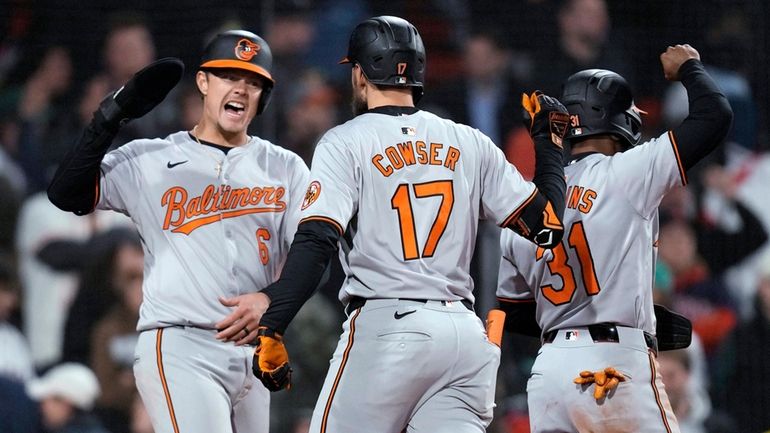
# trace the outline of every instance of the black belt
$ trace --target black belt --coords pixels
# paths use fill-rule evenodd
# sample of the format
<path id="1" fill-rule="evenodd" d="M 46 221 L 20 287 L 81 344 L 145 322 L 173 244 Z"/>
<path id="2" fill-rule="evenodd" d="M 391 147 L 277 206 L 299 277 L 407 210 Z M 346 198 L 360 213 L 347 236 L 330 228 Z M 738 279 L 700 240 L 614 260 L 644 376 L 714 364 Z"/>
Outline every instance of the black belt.
<path id="1" fill-rule="evenodd" d="M 346 314 L 350 315 L 355 309 L 359 308 L 364 306 L 367 301 L 367 298 L 360 297 L 356 296 L 352 296 L 349 301 L 348 305 L 345 309 Z M 398 300 L 410 301 L 422 303 L 426 303 L 430 300 L 427 299 L 398 298 Z M 463 299 L 460 301 L 468 310 L 473 311 L 473 306 L 472 302 L 466 299 Z M 448 302 L 457 302 L 455 301 L 441 301 L 444 305 Z"/>
<path id="2" fill-rule="evenodd" d="M 594 342 L 606 342 L 619 343 L 620 341 L 616 325 L 611 323 L 599 323 L 601 324 L 588 325 L 587 328 Z M 647 347 L 657 353 L 658 351 L 657 341 L 656 337 L 644 331 L 644 339 Z M 543 343 L 552 343 L 555 339 L 558 333 L 558 330 L 553 330 L 543 334 Z"/>

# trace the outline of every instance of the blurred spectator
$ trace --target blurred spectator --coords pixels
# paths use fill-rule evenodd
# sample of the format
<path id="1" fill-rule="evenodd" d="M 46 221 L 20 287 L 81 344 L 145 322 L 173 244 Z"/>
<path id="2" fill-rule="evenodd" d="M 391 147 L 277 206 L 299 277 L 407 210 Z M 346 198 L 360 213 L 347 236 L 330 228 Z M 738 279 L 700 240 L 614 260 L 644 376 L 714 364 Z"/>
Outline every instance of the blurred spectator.
<path id="1" fill-rule="evenodd" d="M 286 128 L 280 144 L 284 147 L 298 154 L 310 166 L 316 143 L 322 134 L 337 124 L 338 119 L 337 106 L 338 96 L 334 89 L 316 72 L 308 71 L 300 79 L 291 90 L 286 112 Z"/>
<path id="2" fill-rule="evenodd" d="M 201 95 L 197 87 L 192 83 L 188 83 L 181 88 L 179 98 L 180 113 L 179 120 L 181 129 L 191 131 L 197 124 L 202 115 L 203 106 Z"/>
<path id="3" fill-rule="evenodd" d="M 21 204 L 21 195 L 17 193 L 6 179 L 0 173 L 0 254 L 15 255 L 15 248 L 14 244 L 15 232 Z M 4 169 L 1 161 L 0 161 L 0 170 Z M 2 159 L 2 150 L 0 150 L 0 160 Z"/>
<path id="4" fill-rule="evenodd" d="M 491 30 L 474 31 L 465 43 L 463 49 L 463 72 L 460 80 L 449 83 L 443 88 L 426 92 L 424 104 L 439 113 L 444 113 L 454 121 L 475 127 L 493 140 L 499 147 L 503 146 L 506 137 L 511 129 L 520 126 L 520 97 L 523 86 L 514 80 L 510 69 L 511 57 L 504 34 Z"/>
<path id="5" fill-rule="evenodd" d="M 748 18 L 740 8 L 734 8 L 716 17 L 717 22 L 706 29 L 706 36 L 710 63 L 706 64 L 706 68 L 728 99 L 734 113 L 733 125 L 726 141 L 749 151 L 757 148 L 758 110 L 750 84 L 745 74 L 753 51 L 750 42 Z M 687 115 L 687 96 L 680 82 L 672 82 L 666 90 L 663 102 L 663 111 L 665 127 L 677 126 Z M 740 150 L 727 147 L 716 150 L 714 158 L 724 165 L 726 156 L 722 153 L 732 153 Z"/>
<path id="6" fill-rule="evenodd" d="M 106 80 L 104 87 L 93 92 L 101 96 L 94 107 L 98 107 L 98 103 L 110 89 L 117 89 L 124 85 L 134 74 L 156 59 L 156 50 L 150 30 L 145 17 L 138 13 L 125 11 L 114 13 L 109 19 L 109 28 L 103 44 L 103 53 L 104 70 L 90 80 Z M 136 138 L 164 137 L 175 130 L 178 114 L 176 101 L 178 101 L 177 90 L 172 90 L 165 100 L 146 115 L 132 121 L 121 129 L 112 143 L 113 149 Z M 91 110 L 88 114 L 88 120 L 90 118 Z"/>
<path id="7" fill-rule="evenodd" d="M 717 171 L 717 182 L 707 182 L 703 202 L 708 218 L 718 224 L 740 230 L 745 224 L 738 213 L 739 209 L 732 204 L 731 195 L 735 197 L 735 201 L 744 205 L 758 220 L 766 233 L 770 233 L 770 202 L 767 198 L 767 182 L 770 177 L 770 153 L 757 153 L 746 151 L 740 159 L 736 159 L 727 165 L 725 170 Z M 738 304 L 741 317 L 747 319 L 753 315 L 755 290 L 758 285 L 757 277 L 761 268 L 761 256 L 770 253 L 770 242 L 764 241 L 756 252 L 728 270 L 725 279 Z M 717 251 L 723 251 L 728 254 L 732 252 L 730 247 L 717 246 L 714 244 L 709 246 Z M 719 188 L 720 184 L 728 186 Z"/>
<path id="8" fill-rule="evenodd" d="M 18 143 L 19 127 L 17 119 L 0 116 L 0 180 L 3 184 L 3 189 L 9 193 L 7 197 L 3 194 L 3 201 L 9 198 L 14 200 L 25 195 L 27 191 L 27 180 L 23 170 L 16 160 L 12 156 L 10 150 L 18 150 Z"/>
<path id="9" fill-rule="evenodd" d="M 274 17 L 267 25 L 265 38 L 269 43 L 273 56 L 272 76 L 280 78 L 271 94 L 271 109 L 266 111 L 255 119 L 250 128 L 250 132 L 256 127 L 259 131 L 258 135 L 271 140 L 285 147 L 284 140 L 289 132 L 288 125 L 292 120 L 290 110 L 291 99 L 295 91 L 295 87 L 301 80 L 302 75 L 307 69 L 307 58 L 312 40 L 316 35 L 311 14 L 306 4 L 288 1 L 282 3 L 276 8 Z"/>
<path id="10" fill-rule="evenodd" d="M 720 349 L 718 360 L 714 367 L 714 386 L 715 394 L 737 423 L 739 432 L 763 432 L 770 429 L 770 391 L 770 357 L 767 352 L 770 345 L 770 255 L 763 258 L 754 305 L 756 312 L 755 317 L 739 326 Z"/>
<path id="11" fill-rule="evenodd" d="M 131 408 L 130 433 L 154 433 L 151 420 L 141 399 L 136 393 Z"/>
<path id="12" fill-rule="evenodd" d="M 537 80 L 538 88 L 550 95 L 560 95 L 560 85 L 572 74 L 584 69 L 594 68 L 609 69 L 623 76 L 634 89 L 635 85 L 634 67 L 627 60 L 622 46 L 618 43 L 620 35 L 610 37 L 611 25 L 610 18 L 605 0 L 561 0 L 556 19 L 559 33 L 552 46 L 542 47 L 535 53 L 536 63 L 533 78 Z"/>
<path id="13" fill-rule="evenodd" d="M 687 222 L 672 220 L 661 227 L 659 239 L 659 258 L 668 265 L 672 272 L 674 283 L 674 290 L 672 296 L 672 308 L 690 319 L 693 324 L 693 329 L 702 339 L 706 353 L 711 354 L 736 323 L 736 314 L 730 307 L 732 303 L 727 291 L 720 281 L 712 276 L 707 264 L 698 253 L 695 233 Z"/>
<path id="14" fill-rule="evenodd" d="M 134 334 L 138 316 L 138 305 L 134 306 L 136 293 L 131 292 L 137 287 L 141 288 L 143 265 L 143 255 L 139 237 L 134 228 L 116 227 L 96 234 L 86 241 L 75 241 L 67 240 L 51 242 L 41 249 L 38 255 L 48 265 L 60 270 L 73 269 L 79 273 L 79 282 L 76 295 L 70 306 L 65 323 L 62 358 L 64 361 L 86 363 L 94 360 L 96 348 L 103 351 L 111 350 L 108 346 L 102 347 L 94 346 L 95 338 L 94 330 L 97 323 L 104 318 L 107 324 L 117 324 L 110 331 L 124 330 Z M 133 319 L 126 323 L 116 323 L 107 313 L 121 313 L 120 317 Z M 100 356 L 110 357 L 108 352 L 102 352 Z M 96 371 L 97 375 L 106 372 L 101 369 Z M 98 343 L 107 345 L 108 341 L 103 340 Z M 103 397 L 115 397 L 103 393 Z M 101 333 L 102 338 L 109 337 Z M 103 388 L 103 392 L 111 393 Z M 132 313 L 135 308 L 136 314 Z"/>
<path id="15" fill-rule="evenodd" d="M 726 271 L 743 267 L 745 263 L 750 263 L 767 242 L 768 236 L 768 227 L 759 218 L 763 217 L 750 207 L 749 199 L 738 195 L 738 185 L 734 178 L 719 166 L 713 165 L 701 170 L 703 184 L 707 187 L 711 194 L 718 194 L 721 208 L 717 211 L 707 206 L 702 215 L 698 215 L 697 203 L 691 187 L 684 187 L 673 190 L 662 200 L 660 213 L 662 221 L 673 220 L 685 222 L 691 226 L 696 238 L 697 250 L 712 274 L 722 280 Z M 731 302 L 736 302 L 735 308 L 745 308 L 745 293 L 724 287 L 729 290 Z"/>
<path id="16" fill-rule="evenodd" d="M 68 127 L 71 114 L 71 80 L 73 73 L 73 66 L 68 50 L 60 46 L 54 46 L 45 51 L 40 64 L 20 90 L 17 111 L 20 127 L 18 149 L 18 157 L 28 182 L 28 192 L 32 193 L 44 190 L 56 167 L 58 159 L 62 157 L 69 144 L 61 140 L 61 133 Z"/>
<path id="17" fill-rule="evenodd" d="M 97 211 L 85 217 L 81 217 L 60 210 L 50 203 L 45 193 L 39 193 L 28 198 L 24 203 L 19 216 L 16 234 L 16 242 L 19 264 L 19 273 L 22 290 L 22 307 L 23 331 L 28 340 L 36 368 L 42 368 L 57 362 L 61 356 L 64 338 L 64 326 L 67 312 L 76 292 L 78 282 L 76 273 L 54 269 L 39 259 L 38 253 L 51 242 L 66 241 L 83 241 L 89 239 L 94 234 L 115 226 L 125 226 L 131 223 L 130 219 L 114 212 Z M 68 254 L 73 260 L 79 257 L 75 254 Z"/>
<path id="18" fill-rule="evenodd" d="M 108 287 L 98 287 L 103 291 L 113 290 L 116 301 L 95 324 L 91 333 L 90 356 L 90 364 L 99 380 L 102 392 L 97 402 L 98 412 L 108 428 L 116 433 L 123 431 L 121 427 L 128 426 L 133 402 L 137 394 L 133 372 L 134 353 L 139 333 L 136 330 L 142 298 L 143 264 L 144 254 L 137 234 L 132 232 L 124 238 L 115 241 L 114 251 L 107 250 L 104 255 L 112 258 L 111 263 L 105 267 L 107 271 Z M 98 303 L 100 297 L 85 300 L 92 303 Z M 83 276 L 82 282 L 93 280 L 87 276 Z"/>
<path id="19" fill-rule="evenodd" d="M 18 287 L 14 273 L 13 263 L 8 258 L 0 255 L 0 345 L 3 349 L 0 353 L 0 376 L 20 382 L 26 382 L 34 376 L 34 370 L 28 344 L 26 340 L 21 333 L 9 320 L 18 306 Z"/>
<path id="20" fill-rule="evenodd" d="M 54 367 L 40 378 L 29 382 L 27 386 L 27 392 L 34 399 L 40 402 L 40 409 L 42 416 L 42 421 L 48 433 L 108 433 L 91 413 L 94 403 L 100 392 L 98 382 L 92 371 L 83 365 L 72 363 L 66 363 Z"/>
<path id="21" fill-rule="evenodd" d="M 0 432 L 7 433 L 40 433 L 42 426 L 40 422 L 40 415 L 38 405 L 27 395 L 24 383 L 0 375 Z"/>
<path id="22" fill-rule="evenodd" d="M 695 381 L 692 374 L 691 349 L 660 352 L 657 358 L 660 366 L 660 370 L 668 397 L 678 422 L 681 433 L 738 433 L 732 426 L 732 422 L 725 415 L 713 410 L 706 390 Z"/>

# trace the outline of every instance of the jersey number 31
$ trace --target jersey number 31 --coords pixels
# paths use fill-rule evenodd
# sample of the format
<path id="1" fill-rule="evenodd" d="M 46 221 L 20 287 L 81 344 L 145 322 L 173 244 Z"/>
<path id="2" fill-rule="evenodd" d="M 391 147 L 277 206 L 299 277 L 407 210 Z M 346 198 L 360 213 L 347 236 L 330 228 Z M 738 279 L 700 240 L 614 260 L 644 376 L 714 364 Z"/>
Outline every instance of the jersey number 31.
<path id="1" fill-rule="evenodd" d="M 541 286 L 543 296 L 555 305 L 561 305 L 571 302 L 577 286 L 573 268 L 568 262 L 568 255 L 564 243 L 559 243 L 552 251 L 552 257 L 547 261 L 547 265 L 552 275 L 557 275 L 563 280 L 563 286 L 560 290 L 555 288 L 550 284 Z M 582 282 L 588 296 L 592 296 L 597 294 L 601 291 L 597 277 L 593 260 L 582 221 L 577 221 L 572 224 L 569 235 L 566 239 L 569 245 L 576 252 L 582 278 Z M 537 247 L 536 260 L 542 260 L 545 249 Z"/>

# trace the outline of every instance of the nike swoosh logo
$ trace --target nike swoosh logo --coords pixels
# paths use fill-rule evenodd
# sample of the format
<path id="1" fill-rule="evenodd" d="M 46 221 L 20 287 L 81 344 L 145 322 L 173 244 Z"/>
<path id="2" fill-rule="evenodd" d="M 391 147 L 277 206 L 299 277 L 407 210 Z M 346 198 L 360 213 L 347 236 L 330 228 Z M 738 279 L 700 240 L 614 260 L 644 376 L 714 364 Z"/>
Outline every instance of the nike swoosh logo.
<path id="1" fill-rule="evenodd" d="M 397 321 L 398 320 L 408 315 L 416 312 L 416 310 L 412 310 L 399 314 L 398 310 L 394 313 L 394 317 Z"/>
<path id="2" fill-rule="evenodd" d="M 185 163 L 189 161 L 187 160 L 179 162 L 173 163 L 172 164 L 169 160 L 167 163 L 167 168 L 171 169 L 177 166 Z"/>

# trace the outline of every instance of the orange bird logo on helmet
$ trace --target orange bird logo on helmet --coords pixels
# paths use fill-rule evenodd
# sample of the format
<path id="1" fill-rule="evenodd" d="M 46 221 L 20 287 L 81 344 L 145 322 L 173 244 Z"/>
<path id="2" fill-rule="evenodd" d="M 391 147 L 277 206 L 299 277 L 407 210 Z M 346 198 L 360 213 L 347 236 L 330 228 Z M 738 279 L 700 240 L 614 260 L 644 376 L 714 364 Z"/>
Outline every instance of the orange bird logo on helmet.
<path id="1" fill-rule="evenodd" d="M 256 55 L 260 49 L 259 45 L 247 39 L 243 38 L 238 41 L 235 47 L 235 54 L 238 59 L 245 61 L 249 61 Z"/>

